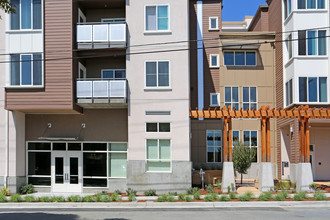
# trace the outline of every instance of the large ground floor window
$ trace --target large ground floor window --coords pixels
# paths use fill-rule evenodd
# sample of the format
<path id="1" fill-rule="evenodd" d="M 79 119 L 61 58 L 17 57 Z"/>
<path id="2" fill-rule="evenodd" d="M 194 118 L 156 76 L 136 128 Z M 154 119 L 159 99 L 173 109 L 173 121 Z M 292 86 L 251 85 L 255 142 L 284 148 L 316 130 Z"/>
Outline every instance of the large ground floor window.
<path id="1" fill-rule="evenodd" d="M 127 143 L 99 142 L 28 142 L 27 147 L 27 165 L 28 183 L 39 186 L 51 186 L 52 171 L 52 166 L 51 159 L 54 152 L 64 152 L 81 152 L 82 156 L 82 175 L 83 187 L 108 187 L 108 180 L 112 178 L 126 178 L 127 150 Z"/>

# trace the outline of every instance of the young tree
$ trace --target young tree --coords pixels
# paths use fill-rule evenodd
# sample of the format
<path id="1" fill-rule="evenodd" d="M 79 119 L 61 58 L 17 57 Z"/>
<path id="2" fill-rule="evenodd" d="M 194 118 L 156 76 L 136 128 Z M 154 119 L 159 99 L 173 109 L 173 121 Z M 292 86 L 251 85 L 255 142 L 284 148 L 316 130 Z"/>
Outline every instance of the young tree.
<path id="1" fill-rule="evenodd" d="M 241 175 L 241 183 L 242 185 L 243 174 L 246 174 L 248 169 L 250 168 L 252 162 L 256 152 L 249 147 L 244 145 L 243 143 L 238 143 L 233 149 L 233 161 L 235 170 L 237 170 Z"/>
<path id="2" fill-rule="evenodd" d="M 0 0 L 0 10 L 4 10 L 6 14 L 7 13 L 15 13 L 16 11 L 15 12 L 15 7 L 13 5 L 10 0 Z M 0 18 L 1 20 L 1 15 Z"/>

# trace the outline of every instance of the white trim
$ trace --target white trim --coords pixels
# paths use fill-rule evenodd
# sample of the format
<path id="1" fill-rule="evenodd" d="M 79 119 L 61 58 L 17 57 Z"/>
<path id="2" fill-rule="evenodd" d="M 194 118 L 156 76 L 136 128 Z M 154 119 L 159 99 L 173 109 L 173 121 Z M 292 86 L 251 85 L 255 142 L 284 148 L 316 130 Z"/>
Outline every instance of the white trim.
<path id="1" fill-rule="evenodd" d="M 170 22 L 171 21 L 170 17 L 170 4 L 146 4 L 148 5 L 144 5 L 144 33 L 154 34 L 163 33 L 171 33 L 171 29 Z M 168 29 L 166 30 L 158 30 L 158 7 L 161 6 L 167 6 L 168 8 Z M 147 7 L 156 7 L 156 19 L 155 24 L 156 22 L 156 29 L 154 30 L 147 30 L 147 23 L 146 25 L 147 19 L 146 15 L 147 9 L 146 11 Z"/>
<path id="2" fill-rule="evenodd" d="M 144 67 L 144 87 L 145 85 L 144 90 L 156 90 L 154 89 L 161 90 L 167 90 L 171 89 L 171 64 L 170 60 L 145 60 Z M 158 63 L 160 62 L 168 62 L 169 67 L 169 71 L 168 75 L 169 79 L 169 85 L 167 86 L 159 86 L 158 83 L 158 79 L 159 75 L 158 70 Z M 156 86 L 147 86 L 147 74 L 146 72 L 147 70 L 146 64 L 150 62 L 156 62 Z"/>
<path id="3" fill-rule="evenodd" d="M 220 93 L 210 93 L 210 106 L 212 106 L 216 107 L 220 106 Z M 217 96 L 217 99 L 218 103 L 214 104 L 212 101 L 212 99 L 213 101 L 212 96 L 215 95 Z"/>
<path id="4" fill-rule="evenodd" d="M 210 54 L 209 57 L 209 67 L 212 68 L 219 68 L 219 54 Z M 217 64 L 216 65 L 212 65 L 212 57 L 213 57 L 216 56 L 217 62 Z"/>
<path id="5" fill-rule="evenodd" d="M 219 18 L 217 17 L 209 17 L 209 30 L 211 31 L 215 30 L 219 30 Z M 211 21 L 212 19 L 216 19 L 216 28 L 212 28 L 211 23 L 212 25 Z"/>

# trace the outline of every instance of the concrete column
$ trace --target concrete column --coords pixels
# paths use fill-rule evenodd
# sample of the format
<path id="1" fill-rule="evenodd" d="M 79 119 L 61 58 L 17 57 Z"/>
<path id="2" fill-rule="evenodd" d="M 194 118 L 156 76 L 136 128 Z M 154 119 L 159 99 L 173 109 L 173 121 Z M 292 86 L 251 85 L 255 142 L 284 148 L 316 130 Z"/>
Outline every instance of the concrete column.
<path id="1" fill-rule="evenodd" d="M 313 183 L 313 177 L 311 165 L 310 163 L 298 163 L 296 167 L 297 171 L 296 172 L 297 176 L 296 177 L 296 190 L 297 192 L 304 191 L 310 191 L 309 185 Z"/>
<path id="2" fill-rule="evenodd" d="M 273 172 L 272 163 L 268 162 L 264 162 L 259 164 L 260 168 L 259 166 L 259 187 L 258 187 L 260 191 L 265 192 L 271 191 L 270 190 L 273 186 L 274 188 L 274 183 Z"/>
<path id="3" fill-rule="evenodd" d="M 221 188 L 223 193 L 228 193 L 228 186 L 230 187 L 231 191 L 236 191 L 235 183 L 235 179 L 234 168 L 233 162 L 224 162 L 223 164 L 222 181 Z M 233 188 L 232 186 L 233 183 Z"/>

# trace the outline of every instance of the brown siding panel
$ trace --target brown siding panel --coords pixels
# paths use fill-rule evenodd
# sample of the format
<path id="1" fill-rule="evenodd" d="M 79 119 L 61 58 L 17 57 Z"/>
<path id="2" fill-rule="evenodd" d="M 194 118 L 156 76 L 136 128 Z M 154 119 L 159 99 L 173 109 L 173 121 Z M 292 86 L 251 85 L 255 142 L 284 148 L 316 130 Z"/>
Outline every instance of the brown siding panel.
<path id="1" fill-rule="evenodd" d="M 75 108 L 74 104 L 73 89 L 72 58 L 72 29 L 73 25 L 72 16 L 72 1 L 64 0 L 59 0 L 55 1 L 51 0 L 45 0 L 44 13 L 44 46 L 45 52 L 44 75 L 44 89 L 28 89 L 20 90 L 6 89 L 6 108 L 10 110 L 22 110 L 20 111 L 30 110 L 41 111 L 46 109 L 51 110 L 66 110 L 69 112 Z"/>

